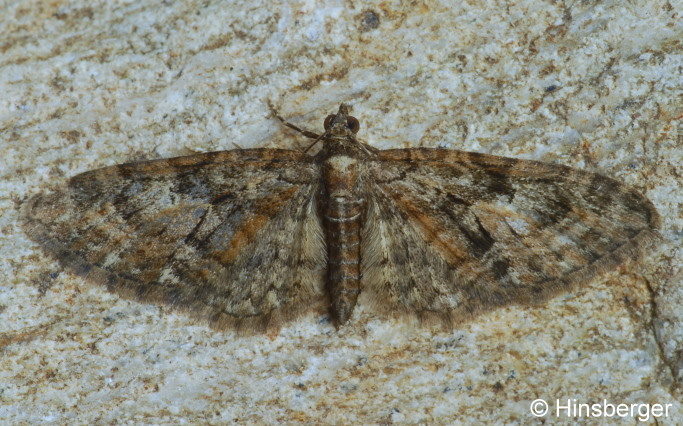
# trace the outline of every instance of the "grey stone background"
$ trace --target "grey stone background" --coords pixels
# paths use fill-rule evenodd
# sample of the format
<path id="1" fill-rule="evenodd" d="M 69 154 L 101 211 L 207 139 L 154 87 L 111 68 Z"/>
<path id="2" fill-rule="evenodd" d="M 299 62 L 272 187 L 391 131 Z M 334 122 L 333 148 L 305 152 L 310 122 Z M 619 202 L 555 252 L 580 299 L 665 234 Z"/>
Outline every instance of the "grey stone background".
<path id="1" fill-rule="evenodd" d="M 672 404 L 668 416 L 656 419 L 661 424 L 681 424 L 681 386 L 683 362 L 682 215 L 683 138 L 681 120 L 681 1 L 672 1 L 394 1 L 83 1 L 0 0 L 0 423 L 34 424 L 288 422 L 343 423 L 526 423 L 544 420 L 554 423 L 591 422 L 553 415 L 554 399 L 574 399 L 581 403 Z M 663 217 L 662 244 L 640 262 L 623 267 L 540 307 L 512 307 L 483 315 L 449 332 L 428 330 L 376 316 L 360 306 L 349 325 L 336 332 L 324 316 L 311 315 L 285 327 L 278 335 L 239 337 L 230 332 L 215 332 L 167 308 L 124 300 L 67 273 L 29 241 L 18 226 L 18 209 L 25 198 L 89 169 L 130 161 L 241 147 L 296 148 L 308 143 L 269 117 L 265 101 L 272 100 L 285 117 L 315 131 L 341 101 L 351 103 L 362 125 L 360 137 L 377 148 L 436 146 L 559 163 L 603 173 L 637 187 L 651 199 Z M 551 412 L 537 421 L 528 408 L 537 397 L 550 401 Z M 633 417 L 610 420 L 632 425 Z"/>

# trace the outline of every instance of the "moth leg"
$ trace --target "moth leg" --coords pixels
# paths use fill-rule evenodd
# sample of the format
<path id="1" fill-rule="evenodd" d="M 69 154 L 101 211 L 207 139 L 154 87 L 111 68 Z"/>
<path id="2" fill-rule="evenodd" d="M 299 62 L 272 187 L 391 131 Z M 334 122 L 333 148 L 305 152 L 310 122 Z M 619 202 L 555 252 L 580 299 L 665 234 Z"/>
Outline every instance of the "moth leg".
<path id="1" fill-rule="evenodd" d="M 272 115 L 280 121 L 283 125 L 292 129 L 300 133 L 309 138 L 318 140 L 322 136 L 313 132 L 300 128 L 293 124 L 287 121 L 279 115 L 273 105 L 268 101 L 267 103 Z"/>

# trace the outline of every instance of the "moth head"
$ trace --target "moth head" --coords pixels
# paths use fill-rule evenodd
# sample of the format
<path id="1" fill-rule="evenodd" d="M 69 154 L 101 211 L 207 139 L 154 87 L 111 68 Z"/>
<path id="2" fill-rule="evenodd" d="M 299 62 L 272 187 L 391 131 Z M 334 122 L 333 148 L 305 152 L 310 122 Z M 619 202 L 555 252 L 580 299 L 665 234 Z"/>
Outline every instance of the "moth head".
<path id="1" fill-rule="evenodd" d="M 337 113 L 328 115 L 324 121 L 324 125 L 325 133 L 331 137 L 352 136 L 358 132 L 360 127 L 359 122 L 355 117 L 349 115 L 349 106 L 345 104 L 341 104 Z"/>

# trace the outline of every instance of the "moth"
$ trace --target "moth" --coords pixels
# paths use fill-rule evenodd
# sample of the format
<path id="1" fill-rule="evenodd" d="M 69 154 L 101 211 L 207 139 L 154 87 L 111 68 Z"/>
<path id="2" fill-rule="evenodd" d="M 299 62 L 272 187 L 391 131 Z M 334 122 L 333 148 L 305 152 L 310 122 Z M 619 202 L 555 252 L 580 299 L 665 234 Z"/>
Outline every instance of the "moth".
<path id="1" fill-rule="evenodd" d="M 326 116 L 322 135 L 303 130 L 276 117 L 322 146 L 317 154 L 285 149 L 239 149 L 118 165 L 78 174 L 54 192 L 35 196 L 24 204 L 22 215 L 26 233 L 48 253 L 77 274 L 127 298 L 179 307 L 219 329 L 267 331 L 312 309 L 326 308 L 337 328 L 347 323 L 360 299 L 383 315 L 407 315 L 452 326 L 480 312 L 512 304 L 538 303 L 640 255 L 658 237 L 659 215 L 649 200 L 624 184 L 602 175 L 558 165 L 448 149 L 424 148 L 378 150 L 356 138 L 360 123 L 343 103 L 336 114 Z"/>

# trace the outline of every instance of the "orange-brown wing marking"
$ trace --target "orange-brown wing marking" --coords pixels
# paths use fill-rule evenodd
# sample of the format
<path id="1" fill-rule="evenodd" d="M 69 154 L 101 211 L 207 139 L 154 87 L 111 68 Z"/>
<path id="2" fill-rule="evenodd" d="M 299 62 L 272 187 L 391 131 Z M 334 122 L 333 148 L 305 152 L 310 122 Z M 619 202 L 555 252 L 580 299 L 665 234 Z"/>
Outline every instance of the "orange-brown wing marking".
<path id="1" fill-rule="evenodd" d="M 266 225 L 295 195 L 296 188 L 289 188 L 276 193 L 272 194 L 257 201 L 253 209 L 253 213 L 251 217 L 241 222 L 235 231 L 233 238 L 230 240 L 228 249 L 214 252 L 210 255 L 217 260 L 224 263 L 232 263 L 243 251 L 247 247 L 254 242 L 254 239 Z"/>
<path id="2" fill-rule="evenodd" d="M 182 307 L 220 327 L 257 328 L 273 325 L 311 308 L 322 295 L 322 275 L 325 265 L 325 252 L 314 200 L 319 180 L 318 166 L 307 156 L 295 151 L 257 149 L 220 152 L 121 165 L 87 172 L 72 178 L 66 186 L 49 195 L 40 195 L 27 202 L 23 213 L 27 234 L 62 263 L 81 275 L 127 297 Z"/>
<path id="3" fill-rule="evenodd" d="M 390 200 L 396 203 L 398 209 L 404 211 L 421 232 L 427 244 L 431 245 L 435 248 L 452 264 L 461 264 L 473 260 L 468 252 L 459 241 L 453 239 L 449 234 L 448 224 L 440 223 L 439 218 L 430 214 L 429 210 L 420 205 L 420 200 L 412 199 L 407 196 L 403 193 L 398 191 L 387 191 Z"/>
<path id="4" fill-rule="evenodd" d="M 449 318 L 462 318 L 482 309 L 509 304 L 540 301 L 638 255 L 656 238 L 659 216 L 650 202 L 636 191 L 610 178 L 562 166 L 481 154 L 439 149 L 403 149 L 379 151 L 377 160 L 368 166 L 370 206 L 364 234 L 368 244 L 363 254 L 365 286 L 380 306 L 399 310 L 437 313 Z M 392 296 L 381 302 L 383 293 Z"/>

